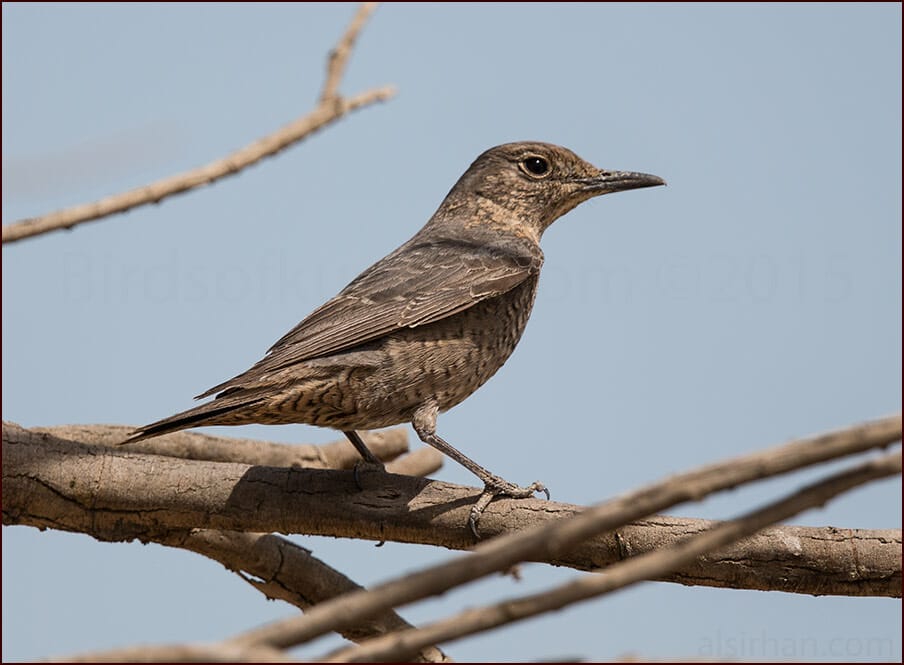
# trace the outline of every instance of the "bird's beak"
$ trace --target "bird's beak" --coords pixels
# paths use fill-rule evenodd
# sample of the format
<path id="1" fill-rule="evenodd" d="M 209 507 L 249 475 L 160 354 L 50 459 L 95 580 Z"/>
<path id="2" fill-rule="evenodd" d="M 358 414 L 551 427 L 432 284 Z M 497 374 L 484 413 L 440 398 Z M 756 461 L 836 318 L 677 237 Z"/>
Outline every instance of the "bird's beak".
<path id="1" fill-rule="evenodd" d="M 589 178 L 583 178 L 576 181 L 583 186 L 583 190 L 598 195 L 625 190 L 657 186 L 667 184 L 664 180 L 658 176 L 636 172 L 608 171 L 602 170 L 597 176 Z"/>

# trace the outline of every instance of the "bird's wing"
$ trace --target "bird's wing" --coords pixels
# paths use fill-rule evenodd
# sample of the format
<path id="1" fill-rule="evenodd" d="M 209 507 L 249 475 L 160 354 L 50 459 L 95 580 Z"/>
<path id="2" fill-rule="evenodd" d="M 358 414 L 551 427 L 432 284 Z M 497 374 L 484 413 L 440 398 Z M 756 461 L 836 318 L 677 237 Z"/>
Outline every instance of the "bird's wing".
<path id="1" fill-rule="evenodd" d="M 205 397 L 229 388 L 244 385 L 246 381 L 309 359 L 329 355 L 361 345 L 400 329 L 420 326 L 435 322 L 464 310 L 485 299 L 503 294 L 538 272 L 542 264 L 542 254 L 536 246 L 508 244 L 497 246 L 452 240 L 439 240 L 406 245 L 377 263 L 359 276 L 336 296 L 316 310 L 274 344 L 265 357 L 245 373 L 211 389 L 198 397 Z"/>

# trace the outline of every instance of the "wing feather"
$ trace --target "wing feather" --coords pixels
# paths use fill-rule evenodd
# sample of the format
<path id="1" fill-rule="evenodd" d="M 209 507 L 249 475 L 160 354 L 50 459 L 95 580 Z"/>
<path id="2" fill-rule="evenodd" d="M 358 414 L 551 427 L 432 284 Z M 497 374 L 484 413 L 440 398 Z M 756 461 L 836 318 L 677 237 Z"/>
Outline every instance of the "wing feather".
<path id="1" fill-rule="evenodd" d="M 246 372 L 205 392 L 199 398 L 243 385 L 265 374 L 310 359 L 334 354 L 369 342 L 401 329 L 430 324 L 462 311 L 485 299 L 503 294 L 540 270 L 543 259 L 538 247 L 532 244 L 498 246 L 454 240 L 437 240 L 418 243 L 409 242 L 360 275 L 336 296 L 313 312 L 273 345 L 266 356 Z"/>

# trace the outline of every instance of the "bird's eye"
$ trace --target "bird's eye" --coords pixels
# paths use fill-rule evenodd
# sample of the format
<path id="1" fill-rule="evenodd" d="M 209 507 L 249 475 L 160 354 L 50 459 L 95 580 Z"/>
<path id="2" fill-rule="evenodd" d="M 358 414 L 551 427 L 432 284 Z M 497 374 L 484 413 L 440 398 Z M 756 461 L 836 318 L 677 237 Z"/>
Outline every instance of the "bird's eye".
<path id="1" fill-rule="evenodd" d="M 524 159 L 521 163 L 524 170 L 530 175 L 537 177 L 542 177 L 548 174 L 550 169 L 549 164 L 547 160 L 538 156 L 531 156 Z"/>

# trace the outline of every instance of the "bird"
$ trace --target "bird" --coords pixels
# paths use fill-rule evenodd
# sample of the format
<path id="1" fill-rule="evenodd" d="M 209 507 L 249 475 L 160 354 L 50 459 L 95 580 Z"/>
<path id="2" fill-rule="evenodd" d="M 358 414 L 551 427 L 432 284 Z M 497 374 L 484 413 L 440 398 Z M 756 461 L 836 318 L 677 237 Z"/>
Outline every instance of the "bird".
<path id="1" fill-rule="evenodd" d="M 476 537 L 479 517 L 495 496 L 523 499 L 548 490 L 538 480 L 524 488 L 490 472 L 439 436 L 436 417 L 469 397 L 502 367 L 519 342 L 533 307 L 544 255 L 540 247 L 541 236 L 553 222 L 586 200 L 612 192 L 665 185 L 663 178 L 645 173 L 599 169 L 562 146 L 540 142 L 514 142 L 496 146 L 481 153 L 453 186 L 431 218 L 412 238 L 364 271 L 272 345 L 263 358 L 246 371 L 196 396 L 214 400 L 136 429 L 124 444 L 184 429 L 212 425 L 279 424 L 301 423 L 340 430 L 357 449 L 364 465 L 382 467 L 380 460 L 368 449 L 357 432 L 410 422 L 419 439 L 464 466 L 485 485 L 469 514 L 469 524 Z"/>

